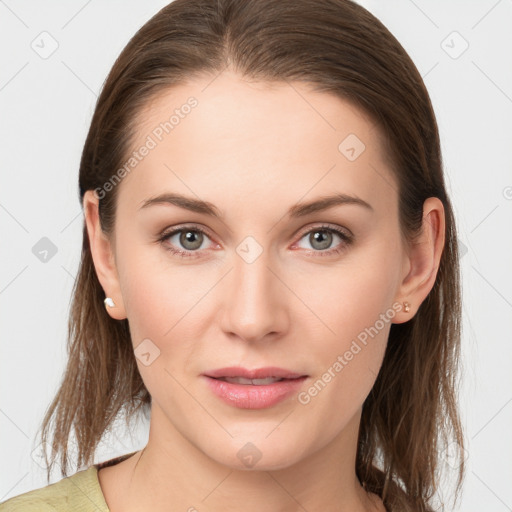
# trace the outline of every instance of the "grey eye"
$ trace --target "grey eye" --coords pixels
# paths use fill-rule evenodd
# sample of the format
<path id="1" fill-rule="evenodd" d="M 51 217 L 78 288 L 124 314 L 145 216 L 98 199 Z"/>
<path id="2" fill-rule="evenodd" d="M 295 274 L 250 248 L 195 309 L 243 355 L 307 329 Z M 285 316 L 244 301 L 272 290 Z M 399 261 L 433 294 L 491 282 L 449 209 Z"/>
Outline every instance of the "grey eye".
<path id="1" fill-rule="evenodd" d="M 334 237 L 337 237 L 341 242 L 345 242 L 346 238 L 341 233 L 337 233 L 334 229 L 328 228 L 315 228 L 303 236 L 298 244 L 303 248 L 318 251 L 324 251 L 333 247 Z M 304 246 L 300 245 L 303 240 L 307 240 L 311 247 Z"/>
<path id="2" fill-rule="evenodd" d="M 333 234 L 326 230 L 314 230 L 309 234 L 309 238 L 308 240 L 315 249 L 322 250 L 329 248 L 332 242 L 333 238 Z"/>
<path id="3" fill-rule="evenodd" d="M 203 233 L 196 230 L 186 229 L 176 233 L 179 234 L 179 243 L 184 249 L 193 251 L 199 249 L 203 243 L 204 237 Z"/>

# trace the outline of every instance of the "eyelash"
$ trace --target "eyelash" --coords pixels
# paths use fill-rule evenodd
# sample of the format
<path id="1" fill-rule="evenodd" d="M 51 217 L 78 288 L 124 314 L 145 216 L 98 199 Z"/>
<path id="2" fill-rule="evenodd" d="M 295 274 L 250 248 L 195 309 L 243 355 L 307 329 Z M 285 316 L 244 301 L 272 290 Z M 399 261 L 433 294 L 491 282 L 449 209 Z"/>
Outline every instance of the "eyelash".
<path id="1" fill-rule="evenodd" d="M 330 256 L 342 253 L 345 249 L 353 243 L 353 237 L 337 228 L 327 225 L 322 225 L 301 233 L 299 240 L 305 237 L 304 236 L 313 232 L 322 231 L 326 231 L 338 235 L 343 241 L 340 245 L 332 249 L 324 250 L 308 250 L 308 253 L 316 253 L 314 254 L 321 257 Z M 189 251 L 177 250 L 168 245 L 165 245 L 166 240 L 177 233 L 188 231 L 198 232 L 210 238 L 207 232 L 198 226 L 193 225 L 191 226 L 181 226 L 168 231 L 163 231 L 156 240 L 164 247 L 164 249 L 179 257 L 186 258 L 194 258 L 198 256 L 199 251 Z"/>

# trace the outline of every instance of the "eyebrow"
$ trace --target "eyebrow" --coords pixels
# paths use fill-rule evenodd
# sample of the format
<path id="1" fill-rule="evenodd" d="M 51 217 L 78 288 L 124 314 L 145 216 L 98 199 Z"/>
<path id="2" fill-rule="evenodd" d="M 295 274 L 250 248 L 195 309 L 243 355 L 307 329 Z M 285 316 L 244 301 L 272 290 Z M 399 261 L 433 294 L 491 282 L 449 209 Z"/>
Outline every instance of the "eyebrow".
<path id="1" fill-rule="evenodd" d="M 290 218 L 297 218 L 305 216 L 315 212 L 322 211 L 338 205 L 359 205 L 373 212 L 373 208 L 369 203 L 358 197 L 340 193 L 332 195 L 325 196 L 309 202 L 297 203 L 290 208 L 287 213 Z M 223 219 L 223 215 L 216 206 L 209 202 L 189 197 L 174 193 L 164 193 L 143 201 L 139 209 L 146 208 L 155 205 L 162 205 L 171 204 L 194 212 L 211 216 L 219 219 Z"/>

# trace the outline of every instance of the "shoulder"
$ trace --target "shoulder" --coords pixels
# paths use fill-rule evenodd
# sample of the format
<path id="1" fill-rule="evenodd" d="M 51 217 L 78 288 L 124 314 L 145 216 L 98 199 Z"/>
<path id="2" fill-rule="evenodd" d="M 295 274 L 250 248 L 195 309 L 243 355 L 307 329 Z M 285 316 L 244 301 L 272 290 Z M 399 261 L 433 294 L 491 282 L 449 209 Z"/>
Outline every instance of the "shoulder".
<path id="1" fill-rule="evenodd" d="M 19 495 L 0 503 L 0 512 L 57 512 L 64 511 L 68 512 L 90 510 L 98 512 L 109 512 L 100 487 L 97 475 L 97 467 L 92 466 L 87 469 L 78 472 L 55 483 Z"/>

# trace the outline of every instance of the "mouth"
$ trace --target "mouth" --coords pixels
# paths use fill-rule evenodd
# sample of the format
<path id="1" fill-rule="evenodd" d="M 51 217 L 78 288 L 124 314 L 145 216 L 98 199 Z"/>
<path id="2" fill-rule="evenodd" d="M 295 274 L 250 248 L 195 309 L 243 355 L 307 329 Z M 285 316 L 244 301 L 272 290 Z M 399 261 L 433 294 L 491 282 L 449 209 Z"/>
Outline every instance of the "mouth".
<path id="1" fill-rule="evenodd" d="M 206 379 L 209 389 L 223 401 L 232 406 L 245 409 L 258 409 L 269 408 L 283 401 L 297 392 L 308 375 L 298 373 L 275 367 L 269 367 L 252 370 L 236 367 L 230 367 L 209 371 L 201 375 Z"/>
<path id="2" fill-rule="evenodd" d="M 295 380 L 293 379 L 289 379 L 269 377 L 265 378 L 255 379 L 249 379 L 242 377 L 221 377 L 215 379 L 218 380 L 234 384 L 249 385 L 253 385 L 258 386 L 267 385 L 286 380 Z"/>

